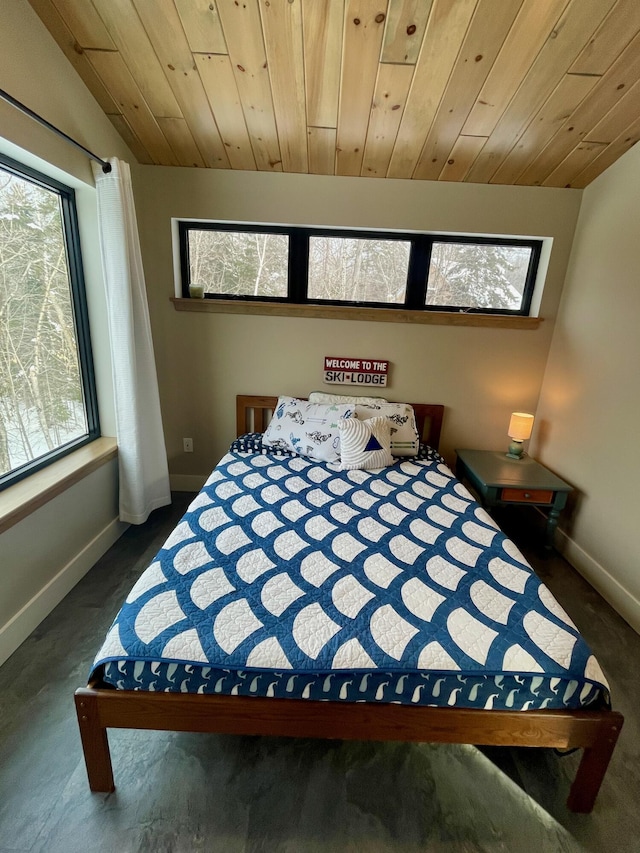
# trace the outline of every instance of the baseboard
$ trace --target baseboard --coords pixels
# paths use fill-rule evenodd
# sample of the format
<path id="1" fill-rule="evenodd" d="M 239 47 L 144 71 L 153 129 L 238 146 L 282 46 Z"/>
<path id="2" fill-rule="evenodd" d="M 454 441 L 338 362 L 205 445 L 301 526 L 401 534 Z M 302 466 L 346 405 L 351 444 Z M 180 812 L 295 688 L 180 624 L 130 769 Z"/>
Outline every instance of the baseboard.
<path id="1" fill-rule="evenodd" d="M 565 558 L 605 599 L 629 624 L 640 635 L 640 601 L 631 593 L 602 566 L 562 530 L 558 529 L 556 533 L 556 544 L 560 552 Z"/>
<path id="2" fill-rule="evenodd" d="M 50 613 L 128 527 L 116 518 L 99 533 L 70 561 L 17 613 L 0 629 L 0 664 L 1 666 L 32 632 Z"/>
<path id="3" fill-rule="evenodd" d="M 207 476 L 203 475 L 186 475 L 174 474 L 170 476 L 170 487 L 172 491 L 183 492 L 199 492 L 206 481 Z"/>

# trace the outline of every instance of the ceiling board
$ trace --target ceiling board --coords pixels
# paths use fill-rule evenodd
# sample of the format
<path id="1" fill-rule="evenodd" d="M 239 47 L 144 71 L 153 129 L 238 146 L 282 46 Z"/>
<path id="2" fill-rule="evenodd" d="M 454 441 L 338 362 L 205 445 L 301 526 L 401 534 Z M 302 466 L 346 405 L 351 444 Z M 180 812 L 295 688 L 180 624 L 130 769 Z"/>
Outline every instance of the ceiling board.
<path id="1" fill-rule="evenodd" d="M 249 135 L 258 169 L 266 171 L 282 171 L 282 163 L 274 112 L 272 95 L 259 11 L 256 0 L 247 0 L 241 4 L 231 0 L 218 0 L 217 4 Z"/>
<path id="2" fill-rule="evenodd" d="M 71 64 L 83 80 L 85 84 L 103 111 L 108 115 L 118 114 L 119 110 L 113 98 L 80 47 L 75 36 L 64 21 L 51 0 L 29 0 L 32 6 Z"/>
<path id="3" fill-rule="evenodd" d="M 157 118 L 159 126 L 177 158 L 180 166 L 204 167 L 204 162 L 187 123 L 184 118 L 162 117 Z"/>
<path id="4" fill-rule="evenodd" d="M 381 56 L 381 63 L 394 63 L 415 65 L 417 60 L 432 5 L 432 0 L 389 0 L 384 40 Z"/>
<path id="5" fill-rule="evenodd" d="M 567 4 L 569 0 L 525 0 L 501 47 L 500 52 L 492 67 L 464 126 L 463 131 L 466 135 L 489 136 L 525 76 L 527 71 L 550 34 Z"/>
<path id="6" fill-rule="evenodd" d="M 400 178 L 411 178 L 449 80 L 478 0 L 460 0 L 453 5 L 440 0 L 436 0 L 430 13 L 422 46 L 415 69 L 412 85 L 400 126 L 387 177 Z"/>
<path id="7" fill-rule="evenodd" d="M 337 128 L 337 124 L 340 84 L 344 6 L 342 0 L 303 0 L 303 27 L 307 120 L 309 127 Z"/>
<path id="8" fill-rule="evenodd" d="M 308 127 L 308 140 L 309 172 L 312 174 L 333 175 L 335 170 L 336 142 L 336 129 L 329 127 Z"/>
<path id="9" fill-rule="evenodd" d="M 129 0 L 93 0 L 93 5 L 102 18 L 112 40 L 140 89 L 150 109 L 156 117 L 169 117 L 182 118 L 182 113 L 146 31 L 137 13 Z"/>
<path id="10" fill-rule="evenodd" d="M 283 168 L 287 172 L 308 172 L 306 120 L 305 77 L 304 70 L 301 3 L 273 3 L 269 0 L 260 0 L 260 10 L 270 81 Z"/>
<path id="11" fill-rule="evenodd" d="M 83 48 L 101 50 L 115 50 L 116 48 L 101 18 L 93 5 L 82 0 L 53 0 L 54 5 L 67 26 L 73 33 L 78 45 Z"/>
<path id="12" fill-rule="evenodd" d="M 414 178 L 436 180 L 444 167 L 451 151 L 461 133 L 466 119 L 493 64 L 522 4 L 522 0 L 502 0 L 498 6 L 491 0 L 480 0 L 463 42 L 462 46 L 414 172 Z"/>
<path id="13" fill-rule="evenodd" d="M 153 161 L 151 157 L 132 130 L 124 115 L 120 114 L 107 115 L 117 131 L 137 159 L 139 163 L 146 165 L 153 165 Z M 159 122 L 164 121 L 159 118 Z"/>
<path id="14" fill-rule="evenodd" d="M 568 70 L 584 43 L 588 40 L 614 4 L 614 0 L 571 0 L 554 29 L 550 34 L 522 81 L 519 88 L 501 117 L 468 176 L 468 180 L 483 183 L 490 182 L 497 169 L 524 132 L 531 121 L 553 92 L 559 80 Z"/>
<path id="15" fill-rule="evenodd" d="M 370 177 L 385 177 L 387 172 L 404 107 L 413 75 L 413 67 L 401 64 L 380 64 L 369 124 L 362 169 L 362 175 Z"/>
<path id="16" fill-rule="evenodd" d="M 505 184 L 513 184 L 537 156 L 538 152 L 544 148 L 596 84 L 599 78 L 590 76 L 566 74 L 560 81 L 552 94 L 534 117 L 491 179 L 492 183 Z"/>
<path id="17" fill-rule="evenodd" d="M 619 0 L 598 29 L 582 50 L 569 70 L 576 74 L 604 74 L 630 42 L 635 34 L 640 28 L 640 3 L 636 0 Z"/>
<path id="18" fill-rule="evenodd" d="M 592 143 L 584 141 L 576 146 L 542 183 L 543 186 L 554 187 L 569 187 L 572 178 L 578 175 L 593 162 L 607 146 L 601 143 Z"/>
<path id="19" fill-rule="evenodd" d="M 174 0 L 190 49 L 195 53 L 227 53 L 226 45 L 216 5 L 208 0 Z"/>
<path id="20" fill-rule="evenodd" d="M 628 125 L 628 115 L 640 115 L 640 81 L 628 88 L 623 96 L 609 111 L 585 136 L 585 141 L 590 141 L 608 144 L 618 137 Z"/>
<path id="21" fill-rule="evenodd" d="M 616 140 L 605 148 L 585 169 L 572 179 L 571 186 L 577 188 L 583 188 L 587 186 L 606 169 L 612 165 L 627 151 L 640 140 L 640 117 L 637 117 Z"/>
<path id="22" fill-rule="evenodd" d="M 371 113 L 386 16 L 387 2 L 380 3 L 375 0 L 347 0 L 345 11 L 340 101 L 338 121 L 337 144 L 337 172 L 341 175 L 360 176 L 369 120 Z"/>
<path id="23" fill-rule="evenodd" d="M 220 132 L 232 168 L 244 170 L 256 170 L 256 164 L 230 59 L 226 54 L 195 54 L 196 64 Z"/>
<path id="24" fill-rule="evenodd" d="M 124 0 L 29 0 L 36 13 L 141 163 L 234 169 L 526 185 L 586 186 L 637 142 L 640 105 L 640 4 L 639 0 L 424 0 Z"/>
<path id="25" fill-rule="evenodd" d="M 564 159 L 581 139 L 585 139 L 596 125 L 633 85 L 633 81 L 640 79 L 640 34 L 638 34 L 603 76 L 598 79 L 588 98 L 583 99 L 565 120 L 548 144 L 542 148 L 526 171 L 519 177 L 517 183 L 525 185 L 537 185 L 543 183 L 545 179 Z M 627 116 L 629 123 L 635 119 L 637 112 Z"/>
<path id="26" fill-rule="evenodd" d="M 457 139 L 451 152 L 439 175 L 438 179 L 446 181 L 463 181 L 473 163 L 481 151 L 487 140 L 487 137 L 475 136 L 468 136 L 460 135 Z"/>
<path id="27" fill-rule="evenodd" d="M 155 118 L 146 104 L 138 87 L 119 53 L 110 51 L 88 50 L 86 54 L 96 71 L 113 94 L 122 114 L 141 143 L 154 160 L 164 160 L 170 165 L 179 165 L 175 155 L 163 134 Z"/>

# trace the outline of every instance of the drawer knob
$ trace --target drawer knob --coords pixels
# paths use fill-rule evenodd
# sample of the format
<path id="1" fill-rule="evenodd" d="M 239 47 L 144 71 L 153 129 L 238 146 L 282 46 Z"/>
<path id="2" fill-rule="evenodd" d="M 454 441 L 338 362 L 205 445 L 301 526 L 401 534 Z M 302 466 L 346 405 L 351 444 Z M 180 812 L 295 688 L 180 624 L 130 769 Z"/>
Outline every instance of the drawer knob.
<path id="1" fill-rule="evenodd" d="M 531 498 L 531 494 L 529 492 L 525 492 L 524 495 L 524 497 L 528 499 Z"/>

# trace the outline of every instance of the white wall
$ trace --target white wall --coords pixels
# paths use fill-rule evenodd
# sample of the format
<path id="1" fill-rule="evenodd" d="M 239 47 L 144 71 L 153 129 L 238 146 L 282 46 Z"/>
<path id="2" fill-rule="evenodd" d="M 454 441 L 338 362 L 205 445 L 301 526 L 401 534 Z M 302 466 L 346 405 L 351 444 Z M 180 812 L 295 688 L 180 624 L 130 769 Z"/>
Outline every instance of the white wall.
<path id="1" fill-rule="evenodd" d="M 640 268 L 640 146 L 634 147 L 584 191 L 572 255 L 547 367 L 538 414 L 541 428 L 536 450 L 541 459 L 577 488 L 572 517 L 565 524 L 564 547 L 569 559 L 630 623 L 640 632 L 640 538 L 638 484 L 640 480 L 640 444 L 638 437 L 640 418 L 640 290 L 638 272 Z"/>
<path id="2" fill-rule="evenodd" d="M 443 403 L 447 407 L 442 449 L 451 461 L 454 447 L 500 448 L 508 442 L 506 431 L 511 411 L 523 409 L 535 412 L 580 201 L 581 191 L 407 181 L 238 172 L 141 166 L 136 172 L 135 191 L 158 369 L 167 446 L 173 485 L 202 483 L 235 434 L 235 394 L 305 394 L 321 387 L 323 355 L 375 357 L 392 361 L 391 385 L 386 389 L 389 399 Z M 169 300 L 174 292 L 171 238 L 171 217 L 410 230 L 538 236 L 554 238 L 541 312 L 544 321 L 537 331 L 316 319 L 184 313 L 176 312 Z M 182 452 L 182 437 L 193 437 L 195 452 L 187 455 Z"/>
<path id="3" fill-rule="evenodd" d="M 45 504 L 20 523 L 10 528 L 0 536 L 0 665 L 18 647 L 117 539 L 126 527 L 117 520 L 117 460 L 111 460 L 53 500 Z"/>
<path id="4" fill-rule="evenodd" d="M 120 534 L 123 528 L 117 521 L 117 464 L 112 461 L 0 536 L 0 664 L 6 658 Z M 26 0 L 3 1 L 0 28 L 0 87 L 101 157 L 118 156 L 135 163 L 132 156 Z M 108 334 L 104 309 L 104 292 L 96 224 L 95 193 L 90 163 L 87 157 L 3 101 L 0 105 L 0 151 L 72 186 L 76 189 L 102 430 L 104 435 L 113 435 L 114 421 Z"/>

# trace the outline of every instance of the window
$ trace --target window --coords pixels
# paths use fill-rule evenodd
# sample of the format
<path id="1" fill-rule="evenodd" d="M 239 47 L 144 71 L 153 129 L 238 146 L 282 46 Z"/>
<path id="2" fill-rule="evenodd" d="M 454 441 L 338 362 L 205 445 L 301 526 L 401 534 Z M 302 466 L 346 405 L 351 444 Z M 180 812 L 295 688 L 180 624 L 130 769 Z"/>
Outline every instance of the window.
<path id="1" fill-rule="evenodd" d="M 190 281 L 204 284 L 206 293 L 225 296 L 262 297 L 287 297 L 287 276 L 289 241 L 286 235 L 267 233 L 190 229 L 188 233 L 188 248 Z"/>
<path id="2" fill-rule="evenodd" d="M 319 236 L 310 236 L 309 241 L 309 263 L 308 296 L 309 300 L 395 304 L 403 305 L 405 301 L 410 251 L 410 243 L 406 241 Z"/>
<path id="3" fill-rule="evenodd" d="M 499 245 L 434 241 L 431 252 L 426 299 L 426 305 L 430 307 L 451 306 L 485 310 L 496 309 L 518 312 L 522 304 L 533 249 L 528 246 L 503 244 Z"/>
<path id="4" fill-rule="evenodd" d="M 457 311 L 528 316 L 542 244 L 541 240 L 471 237 L 270 226 L 253 226 L 181 221 L 179 229 L 183 297 L 189 295 L 189 284 L 203 284 L 206 298 L 243 299 L 311 304 L 351 305 L 433 311 Z"/>
<path id="5" fill-rule="evenodd" d="M 0 489 L 5 487 L 99 436 L 98 417 L 74 193 L 71 189 L 8 158 L 0 156 Z"/>

